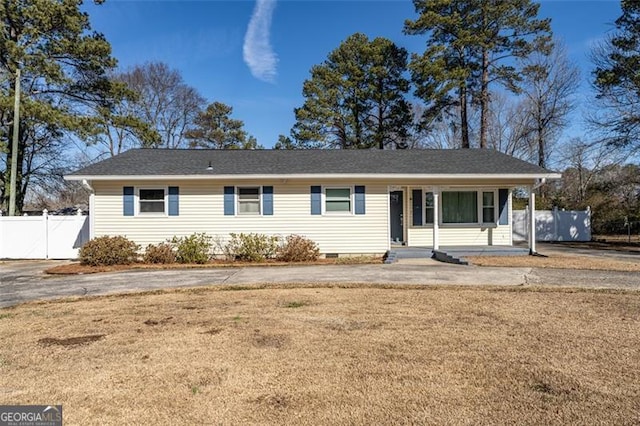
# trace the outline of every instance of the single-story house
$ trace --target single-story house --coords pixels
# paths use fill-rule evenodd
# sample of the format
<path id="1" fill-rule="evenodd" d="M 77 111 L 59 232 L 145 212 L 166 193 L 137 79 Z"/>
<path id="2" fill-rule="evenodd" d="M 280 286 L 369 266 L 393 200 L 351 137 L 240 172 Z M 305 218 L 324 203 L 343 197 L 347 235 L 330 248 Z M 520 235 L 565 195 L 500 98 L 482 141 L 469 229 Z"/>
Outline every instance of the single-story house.
<path id="1" fill-rule="evenodd" d="M 534 188 L 542 181 L 561 178 L 559 174 L 493 150 L 484 149 L 430 150 L 251 150 L 133 149 L 124 153 L 86 167 L 66 176 L 68 180 L 82 181 L 92 192 L 90 198 L 90 238 L 105 235 L 123 235 L 143 246 L 200 231 L 224 240 L 231 233 L 256 233 L 285 236 L 291 234 L 304 235 L 317 243 L 322 254 L 382 254 L 395 245 L 438 249 L 442 246 L 512 246 L 511 200 L 514 187 Z M 530 250 L 535 253 L 535 238 L 530 238 Z M 529 204 L 534 206 L 534 190 Z"/>

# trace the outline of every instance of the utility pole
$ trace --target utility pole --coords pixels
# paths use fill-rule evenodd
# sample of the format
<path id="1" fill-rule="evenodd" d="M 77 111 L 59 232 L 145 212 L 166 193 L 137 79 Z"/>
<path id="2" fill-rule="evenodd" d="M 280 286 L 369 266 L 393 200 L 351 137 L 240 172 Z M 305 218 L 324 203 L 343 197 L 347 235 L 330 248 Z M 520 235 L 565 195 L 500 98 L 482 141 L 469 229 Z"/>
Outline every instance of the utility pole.
<path id="1" fill-rule="evenodd" d="M 20 90 L 21 85 L 20 82 L 20 75 L 21 77 L 20 67 L 18 66 L 16 70 L 16 74 L 14 94 L 14 112 L 13 123 L 12 146 L 10 189 L 9 208 L 8 216 L 15 216 L 16 200 L 16 190 L 18 163 L 18 144 L 19 122 Z"/>

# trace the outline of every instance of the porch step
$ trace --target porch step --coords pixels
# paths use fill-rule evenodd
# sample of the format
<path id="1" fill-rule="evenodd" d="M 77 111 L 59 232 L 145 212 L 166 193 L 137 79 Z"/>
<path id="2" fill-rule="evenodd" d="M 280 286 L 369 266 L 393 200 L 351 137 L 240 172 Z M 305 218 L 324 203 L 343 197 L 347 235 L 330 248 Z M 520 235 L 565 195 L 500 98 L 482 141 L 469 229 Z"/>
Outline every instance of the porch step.
<path id="1" fill-rule="evenodd" d="M 405 247 L 393 248 L 387 251 L 384 257 L 384 263 L 388 264 L 397 262 L 398 259 L 422 259 L 431 258 L 443 262 L 462 265 L 468 265 L 469 263 L 465 258 L 471 256 L 524 256 L 529 254 L 528 248 L 523 247 L 505 246 L 468 246 L 466 247 L 459 246 L 455 247 L 442 247 L 438 250 L 434 251 L 431 247 Z"/>
<path id="2" fill-rule="evenodd" d="M 475 247 L 471 246 L 469 247 L 446 247 L 434 252 L 434 258 L 443 262 L 465 265 L 469 264 L 465 258 L 471 256 L 524 256 L 529 254 L 528 248 L 520 247 L 481 246 Z"/>
<path id="3" fill-rule="evenodd" d="M 386 264 L 392 264 L 397 262 L 397 252 L 392 250 L 388 250 L 383 257 L 383 263 Z"/>
<path id="4" fill-rule="evenodd" d="M 383 257 L 384 263 L 388 264 L 395 263 L 400 259 L 429 259 L 433 257 L 433 252 L 431 248 L 412 248 L 402 247 L 404 248 L 392 249 L 387 251 Z"/>
<path id="5" fill-rule="evenodd" d="M 433 251 L 433 258 L 441 262 L 454 264 L 461 265 L 468 265 L 468 263 L 463 257 L 458 255 L 454 255 L 441 251 Z"/>

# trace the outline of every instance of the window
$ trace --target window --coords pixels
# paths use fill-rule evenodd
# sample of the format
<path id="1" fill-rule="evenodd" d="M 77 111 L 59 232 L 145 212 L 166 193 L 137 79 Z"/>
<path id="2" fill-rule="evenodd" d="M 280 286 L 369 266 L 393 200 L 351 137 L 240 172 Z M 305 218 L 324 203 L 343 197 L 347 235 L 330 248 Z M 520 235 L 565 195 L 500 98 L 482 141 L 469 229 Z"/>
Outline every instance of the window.
<path id="1" fill-rule="evenodd" d="M 165 189 L 139 189 L 139 213 L 142 214 L 165 213 Z"/>
<path id="2" fill-rule="evenodd" d="M 435 215 L 434 206 L 434 196 L 433 192 L 425 192 L 425 224 L 433 224 Z"/>
<path id="3" fill-rule="evenodd" d="M 483 192 L 482 199 L 482 215 L 483 223 L 495 223 L 495 205 L 494 201 L 495 197 L 494 192 Z"/>
<path id="4" fill-rule="evenodd" d="M 442 223 L 478 223 L 478 193 L 475 191 L 450 191 L 448 192 L 442 192 Z"/>
<path id="5" fill-rule="evenodd" d="M 245 215 L 260 215 L 260 187 L 247 187 L 245 188 L 238 188 L 238 214 Z"/>
<path id="6" fill-rule="evenodd" d="M 325 191 L 325 210 L 327 213 L 336 212 L 351 212 L 351 188 L 327 188 Z"/>

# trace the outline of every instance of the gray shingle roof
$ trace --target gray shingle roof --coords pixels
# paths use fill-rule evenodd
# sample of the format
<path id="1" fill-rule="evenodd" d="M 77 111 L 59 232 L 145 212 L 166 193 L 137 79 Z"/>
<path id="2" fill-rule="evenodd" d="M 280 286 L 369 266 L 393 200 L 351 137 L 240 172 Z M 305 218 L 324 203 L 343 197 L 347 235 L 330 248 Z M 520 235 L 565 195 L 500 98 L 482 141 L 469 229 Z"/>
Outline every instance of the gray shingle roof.
<path id="1" fill-rule="evenodd" d="M 235 175 L 340 174 L 427 174 L 432 175 L 443 174 L 477 174 L 498 175 L 502 174 L 529 175 L 549 175 L 550 171 L 499 152 L 486 149 L 428 150 L 265 150 L 133 149 L 119 155 L 96 163 L 72 173 L 68 177 L 183 175 Z M 206 170 L 210 163 L 213 170 Z"/>

